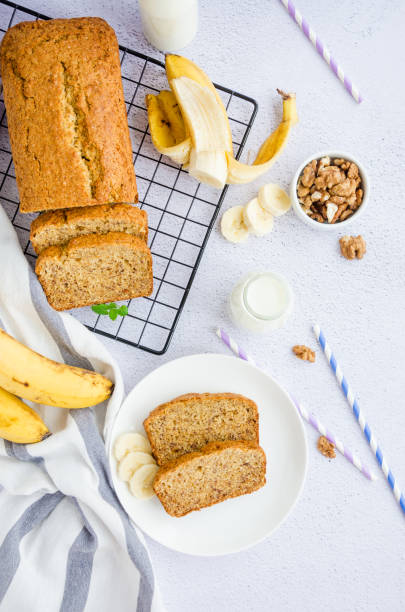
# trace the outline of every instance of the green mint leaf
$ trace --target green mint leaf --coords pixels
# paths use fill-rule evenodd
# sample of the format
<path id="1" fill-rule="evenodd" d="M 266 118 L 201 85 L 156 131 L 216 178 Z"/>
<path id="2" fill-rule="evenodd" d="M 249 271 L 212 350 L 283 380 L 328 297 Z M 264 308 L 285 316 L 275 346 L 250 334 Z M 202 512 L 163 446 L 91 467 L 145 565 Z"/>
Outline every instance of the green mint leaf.
<path id="1" fill-rule="evenodd" d="M 109 312 L 109 316 L 112 321 L 116 320 L 118 313 L 117 309 L 111 309 Z"/>
<path id="2" fill-rule="evenodd" d="M 116 303 L 108 303 L 110 304 L 106 304 L 106 307 L 109 309 L 113 309 L 117 308 L 117 307 Z"/>
<path id="3" fill-rule="evenodd" d="M 91 307 L 94 312 L 98 314 L 103 315 L 108 314 L 108 310 L 105 304 L 100 304 L 98 305 L 94 305 Z"/>
<path id="4" fill-rule="evenodd" d="M 126 316 L 128 313 L 128 307 L 126 305 L 122 305 L 117 311 L 120 316 Z"/>

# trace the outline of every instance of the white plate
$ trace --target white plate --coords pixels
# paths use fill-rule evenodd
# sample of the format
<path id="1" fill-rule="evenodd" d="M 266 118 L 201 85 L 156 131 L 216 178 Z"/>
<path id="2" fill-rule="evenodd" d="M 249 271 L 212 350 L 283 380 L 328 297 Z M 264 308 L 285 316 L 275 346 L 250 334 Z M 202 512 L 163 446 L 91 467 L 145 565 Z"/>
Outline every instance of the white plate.
<path id="1" fill-rule="evenodd" d="M 112 427 L 109 455 L 114 487 L 123 506 L 133 521 L 152 538 L 171 549 L 188 554 L 213 556 L 237 552 L 253 545 L 272 533 L 286 517 L 299 497 L 305 479 L 307 463 L 307 449 L 305 433 L 301 419 L 288 395 L 272 378 L 248 363 L 234 357 L 214 354 L 203 354 L 184 357 L 165 364 L 146 376 L 128 395 L 119 412 Z M 126 484 L 118 480 L 116 473 L 116 462 L 112 453 L 113 444 L 118 435 L 131 430 L 144 433 L 143 422 L 151 410 L 162 403 L 188 392 L 233 392 L 242 394 L 254 400 L 259 409 L 260 443 L 267 455 L 267 484 L 255 493 L 235 498 L 180 518 L 170 517 L 164 510 L 157 497 L 147 500 L 138 500 L 131 495 Z"/>

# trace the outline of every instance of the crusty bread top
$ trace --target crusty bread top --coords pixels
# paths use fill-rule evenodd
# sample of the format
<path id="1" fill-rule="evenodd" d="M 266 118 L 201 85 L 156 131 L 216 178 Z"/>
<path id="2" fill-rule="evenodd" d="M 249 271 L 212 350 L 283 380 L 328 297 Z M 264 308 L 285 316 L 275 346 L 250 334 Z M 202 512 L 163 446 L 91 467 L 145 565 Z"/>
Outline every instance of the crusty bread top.
<path id="1" fill-rule="evenodd" d="M 159 406 L 153 410 L 144 422 L 145 429 L 152 447 L 152 451 L 159 465 L 163 465 L 167 462 L 183 454 L 198 450 L 210 442 L 221 440 L 250 440 L 258 442 L 259 438 L 259 420 L 257 406 L 252 400 L 241 395 L 221 392 L 222 393 L 191 393 L 183 395 Z"/>
<path id="2" fill-rule="evenodd" d="M 152 260 L 150 250 L 143 239 L 124 233 L 112 232 L 104 235 L 92 234 L 71 239 L 66 245 L 48 247 L 38 257 L 35 270 L 51 306 L 57 310 L 64 310 L 94 304 L 123 300 L 148 295 L 153 291 Z"/>
<path id="3" fill-rule="evenodd" d="M 111 232 L 125 232 L 139 237 L 147 242 L 148 230 L 147 212 L 129 204 L 118 203 L 116 204 L 107 204 L 44 212 L 35 219 L 31 225 L 30 239 L 37 254 L 49 246 L 61 245 L 78 236 L 94 233 L 99 234 L 105 234 Z"/>
<path id="4" fill-rule="evenodd" d="M 118 43 L 114 31 L 102 18 L 85 18 L 42 20 L 19 23 L 8 30 L 2 40 L 0 52 L 1 71 L 10 137 L 22 212 L 29 212 L 113 202 L 137 202 L 137 192 L 121 77 Z"/>
<path id="5" fill-rule="evenodd" d="M 166 512 L 175 517 L 183 516 L 191 512 L 223 501 L 227 499 L 252 492 L 264 486 L 266 479 L 266 457 L 263 449 L 254 442 L 241 441 L 212 442 L 197 452 L 189 453 L 175 459 L 159 469 L 154 480 L 153 487 Z"/>

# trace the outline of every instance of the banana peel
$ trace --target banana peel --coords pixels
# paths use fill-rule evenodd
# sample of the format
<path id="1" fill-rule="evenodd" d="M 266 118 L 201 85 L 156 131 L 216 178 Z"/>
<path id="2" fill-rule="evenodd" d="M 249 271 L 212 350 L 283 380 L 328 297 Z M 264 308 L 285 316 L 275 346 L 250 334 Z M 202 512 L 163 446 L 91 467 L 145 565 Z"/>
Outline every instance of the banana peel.
<path id="1" fill-rule="evenodd" d="M 161 154 L 169 156 L 174 162 L 181 165 L 187 163 L 189 158 L 192 144 L 191 139 L 189 135 L 176 98 L 172 91 L 164 90 L 157 95 L 148 94 L 146 97 L 146 104 L 147 108 L 149 125 L 152 141 L 155 147 Z"/>
<path id="2" fill-rule="evenodd" d="M 174 161 L 181 164 L 189 164 L 190 173 L 202 182 L 206 182 L 218 188 L 222 188 L 224 184 L 241 184 L 251 182 L 269 170 L 284 149 L 292 128 L 298 121 L 295 94 L 288 94 L 276 89 L 283 101 L 283 117 L 279 125 L 261 146 L 254 163 L 250 165 L 242 163 L 235 159 L 233 152 L 231 131 L 226 109 L 214 85 L 207 75 L 193 62 L 184 57 L 168 53 L 165 64 L 168 81 L 172 91 L 161 92 L 156 96 L 148 95 L 146 99 L 152 141 L 159 152 L 169 156 Z M 209 137 L 209 130 L 204 133 L 193 125 L 189 117 L 196 117 L 196 107 L 191 115 L 180 101 L 179 84 L 184 77 L 197 83 L 205 92 L 200 91 L 200 116 L 205 106 L 213 110 L 212 97 L 215 96 L 221 118 L 215 113 L 216 128 Z M 227 166 L 226 178 L 224 180 L 224 169 L 223 154 L 224 152 Z M 216 174 L 214 171 L 215 160 L 221 160 Z M 221 134 L 220 144 L 216 137 L 219 130 Z"/>
<path id="3" fill-rule="evenodd" d="M 228 166 L 228 171 L 227 184 L 241 184 L 251 182 L 269 170 L 275 162 L 283 150 L 287 142 L 291 129 L 298 121 L 295 94 L 287 94 L 278 89 L 276 90 L 283 98 L 283 117 L 280 124 L 261 146 L 255 160 L 252 165 L 245 164 L 240 162 L 233 157 L 227 154 Z"/>

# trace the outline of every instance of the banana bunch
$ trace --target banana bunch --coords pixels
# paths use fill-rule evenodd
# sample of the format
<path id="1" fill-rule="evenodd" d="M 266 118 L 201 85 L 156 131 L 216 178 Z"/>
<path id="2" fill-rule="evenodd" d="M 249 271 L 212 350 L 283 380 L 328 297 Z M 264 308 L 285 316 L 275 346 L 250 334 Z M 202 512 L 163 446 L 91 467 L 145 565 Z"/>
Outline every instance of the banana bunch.
<path id="1" fill-rule="evenodd" d="M 154 479 L 159 468 L 151 453 L 151 448 L 148 439 L 139 433 L 129 432 L 119 436 L 114 445 L 114 454 L 118 464 L 117 472 L 120 480 L 128 483 L 129 489 L 132 494 L 139 499 L 148 499 L 154 495 L 153 484 Z"/>
<path id="2" fill-rule="evenodd" d="M 49 434 L 47 427 L 33 410 L 18 398 L 26 399 L 36 403 L 65 408 L 82 408 L 96 405 L 109 397 L 112 391 L 112 382 L 100 374 L 83 369 L 55 362 L 33 351 L 10 336 L 4 331 L 0 329 L 0 437 L 14 442 L 27 443 L 39 442 Z"/>
<path id="3" fill-rule="evenodd" d="M 151 137 L 154 145 L 159 152 L 170 157 L 173 161 L 187 167 L 190 174 L 200 181 L 221 189 L 226 184 L 238 184 L 251 182 L 269 170 L 285 146 L 292 126 L 298 121 L 296 107 L 295 94 L 287 94 L 277 89 L 283 101 L 283 117 L 280 124 L 261 146 L 253 165 L 243 164 L 234 158 L 230 125 L 225 107 L 217 91 L 208 76 L 195 64 L 186 58 L 168 53 L 166 57 L 166 72 L 171 91 L 164 90 L 157 95 L 147 94 L 146 101 Z"/>

